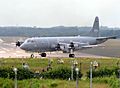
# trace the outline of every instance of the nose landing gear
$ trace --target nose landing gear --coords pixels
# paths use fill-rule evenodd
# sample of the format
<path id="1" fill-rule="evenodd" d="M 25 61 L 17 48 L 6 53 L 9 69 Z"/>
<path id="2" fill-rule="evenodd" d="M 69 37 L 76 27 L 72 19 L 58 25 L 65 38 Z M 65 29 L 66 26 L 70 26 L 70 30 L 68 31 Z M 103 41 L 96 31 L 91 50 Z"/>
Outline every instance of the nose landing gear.
<path id="1" fill-rule="evenodd" d="M 46 53 L 41 53 L 41 55 L 40 53 L 41 57 L 46 57 Z"/>
<path id="2" fill-rule="evenodd" d="M 34 54 L 30 54 L 32 55 L 29 57 L 34 58 Z"/>

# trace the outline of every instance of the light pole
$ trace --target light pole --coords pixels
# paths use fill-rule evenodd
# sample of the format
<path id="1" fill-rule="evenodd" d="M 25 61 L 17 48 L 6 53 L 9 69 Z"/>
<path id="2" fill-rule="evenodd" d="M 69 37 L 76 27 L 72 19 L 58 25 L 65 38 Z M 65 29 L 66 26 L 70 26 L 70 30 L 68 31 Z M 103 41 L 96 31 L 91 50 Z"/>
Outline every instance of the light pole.
<path id="1" fill-rule="evenodd" d="M 13 70 L 15 73 L 15 84 L 14 88 L 17 88 L 17 68 L 13 68 Z"/>
<path id="2" fill-rule="evenodd" d="M 78 81 L 79 77 L 78 76 L 79 72 L 79 68 L 77 68 L 75 69 L 76 73 L 76 88 L 78 88 Z"/>
<path id="3" fill-rule="evenodd" d="M 73 62 L 75 69 L 78 64 L 77 60 L 73 60 L 75 61 Z"/>
<path id="4" fill-rule="evenodd" d="M 73 68 L 74 68 L 72 63 L 71 68 L 71 80 L 73 80 Z"/>
<path id="5" fill-rule="evenodd" d="M 78 64 L 79 63 L 75 60 L 72 60 L 71 69 L 71 80 L 75 79 L 73 77 L 73 73 L 75 69 Z"/>
<path id="6" fill-rule="evenodd" d="M 93 63 L 91 61 L 90 66 L 90 88 L 92 88 L 92 67 Z"/>

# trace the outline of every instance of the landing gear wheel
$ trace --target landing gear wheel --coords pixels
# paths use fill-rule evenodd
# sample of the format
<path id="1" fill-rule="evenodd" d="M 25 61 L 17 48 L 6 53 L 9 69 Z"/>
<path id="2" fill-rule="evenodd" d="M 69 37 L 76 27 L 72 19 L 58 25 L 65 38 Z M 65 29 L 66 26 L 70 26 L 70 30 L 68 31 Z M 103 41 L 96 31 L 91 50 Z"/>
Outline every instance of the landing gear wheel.
<path id="1" fill-rule="evenodd" d="M 46 57 L 46 53 L 41 53 L 41 57 Z"/>
<path id="2" fill-rule="evenodd" d="M 74 58 L 76 56 L 73 54 L 69 54 L 70 59 L 71 58 Z"/>
<path id="3" fill-rule="evenodd" d="M 30 54 L 32 55 L 29 57 L 34 58 L 34 54 Z"/>

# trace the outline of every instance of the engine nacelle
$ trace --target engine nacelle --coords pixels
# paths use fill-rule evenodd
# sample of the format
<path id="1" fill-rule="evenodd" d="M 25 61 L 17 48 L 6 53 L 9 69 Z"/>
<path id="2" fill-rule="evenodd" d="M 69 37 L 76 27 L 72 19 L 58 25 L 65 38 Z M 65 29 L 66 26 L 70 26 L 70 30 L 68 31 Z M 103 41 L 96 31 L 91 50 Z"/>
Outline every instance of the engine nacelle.
<path id="1" fill-rule="evenodd" d="M 70 44 L 66 44 L 63 46 L 61 46 L 61 51 L 62 49 L 63 53 L 70 53 L 72 48 L 73 52 L 74 51 L 79 49 L 79 45 L 78 44 L 74 44 L 74 47 L 70 47 Z"/>

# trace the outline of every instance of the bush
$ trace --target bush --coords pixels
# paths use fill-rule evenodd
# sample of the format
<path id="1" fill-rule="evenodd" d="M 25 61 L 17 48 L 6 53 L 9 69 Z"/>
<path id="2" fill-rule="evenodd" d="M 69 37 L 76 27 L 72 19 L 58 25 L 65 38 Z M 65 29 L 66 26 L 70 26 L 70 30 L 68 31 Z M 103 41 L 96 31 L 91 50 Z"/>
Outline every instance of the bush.
<path id="1" fill-rule="evenodd" d="M 34 73 L 31 71 L 27 69 L 24 69 L 18 68 L 17 75 L 17 79 L 19 80 L 33 78 L 34 77 Z M 3 78 L 7 78 L 14 79 L 15 78 L 15 74 L 12 68 L 2 68 L 4 69 L 0 69 L 0 77 Z"/>
<path id="2" fill-rule="evenodd" d="M 118 78 L 119 73 L 118 75 L 118 68 L 116 67 L 109 69 L 111 68 L 105 68 L 107 67 L 103 68 L 102 68 L 98 70 L 94 70 L 92 71 L 92 75 L 93 79 L 95 77 L 109 77 L 113 75 L 115 72 L 115 74 Z M 87 72 L 87 77 L 90 78 L 90 71 Z"/>
<path id="3" fill-rule="evenodd" d="M 114 70 L 116 77 L 119 78 L 119 70 L 118 72 L 119 68 L 117 66 Z"/>
<path id="4" fill-rule="evenodd" d="M 71 69 L 66 67 L 59 67 L 53 70 L 47 71 L 49 72 L 44 72 L 40 75 L 44 78 L 55 79 L 67 79 L 71 78 Z M 76 74 L 75 69 L 73 73 L 75 73 L 73 75 L 75 80 L 76 77 Z M 79 70 L 79 78 L 83 77 L 82 76 L 81 72 Z"/>

